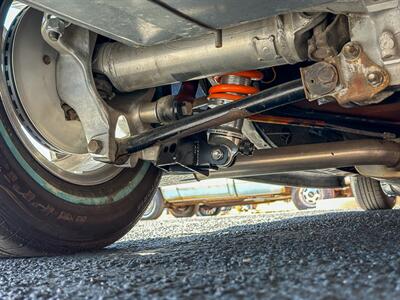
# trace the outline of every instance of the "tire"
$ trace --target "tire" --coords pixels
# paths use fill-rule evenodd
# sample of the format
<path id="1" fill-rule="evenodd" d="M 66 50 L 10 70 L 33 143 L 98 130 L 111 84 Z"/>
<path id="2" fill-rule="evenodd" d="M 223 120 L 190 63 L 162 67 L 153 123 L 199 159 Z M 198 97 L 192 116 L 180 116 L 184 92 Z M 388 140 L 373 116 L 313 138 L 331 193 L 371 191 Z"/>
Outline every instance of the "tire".
<path id="1" fill-rule="evenodd" d="M 392 209 L 396 202 L 396 197 L 386 195 L 381 186 L 380 182 L 374 179 L 362 176 L 355 176 L 351 178 L 351 187 L 356 201 L 360 207 L 364 210 L 369 210 Z"/>
<path id="2" fill-rule="evenodd" d="M 148 163 L 141 162 L 133 169 L 125 169 L 112 179 L 102 184 L 94 186 L 78 186 L 61 180 L 47 171 L 34 159 L 30 155 L 14 134 L 2 107 L 0 107 L 0 247 L 0 255 L 17 256 L 25 256 L 69 253 L 102 248 L 116 241 L 128 232 L 140 217 L 146 207 L 158 185 L 161 174 L 159 170 Z M 108 198 L 108 203 L 100 205 L 84 205 L 85 201 L 96 202 Z"/>
<path id="3" fill-rule="evenodd" d="M 200 206 L 199 207 L 197 213 L 198 216 L 208 217 L 209 216 L 217 216 L 221 211 L 221 207 L 211 207 L 204 205 Z"/>
<path id="4" fill-rule="evenodd" d="M 194 205 L 190 206 L 186 206 L 170 208 L 168 210 L 170 214 L 177 218 L 185 218 L 194 216 L 196 213 L 197 209 L 198 208 Z"/>
<path id="5" fill-rule="evenodd" d="M 310 209 L 316 208 L 316 205 L 317 201 L 325 199 L 329 199 L 334 198 L 335 194 L 333 189 L 321 189 L 311 188 L 313 189 L 307 188 L 296 188 L 292 190 L 292 199 L 293 203 L 297 209 L 301 210 Z M 311 193 L 313 194 L 311 197 L 307 198 L 307 194 Z"/>
<path id="6" fill-rule="evenodd" d="M 148 206 L 145 211 L 142 217 L 142 220 L 154 220 L 159 218 L 162 214 L 165 207 L 164 202 L 160 189 L 157 189 L 157 190 Z"/>
<path id="7" fill-rule="evenodd" d="M 11 96 L 2 75 L 0 90 L 2 97 L 0 105 L 0 256 L 27 256 L 72 253 L 77 251 L 99 249 L 112 243 L 120 238 L 132 228 L 141 215 L 152 198 L 161 176 L 160 171 L 149 163 L 140 160 L 135 168 L 121 170 L 100 183 L 91 185 L 83 185 L 64 180 L 52 173 L 34 158 L 30 148 L 25 147 L 16 132 L 18 124 L 12 125 L 5 110 L 5 103 L 9 103 Z M 3 19 L 3 13 L 7 7 L 8 1 L 2 1 L 0 5 L 0 10 Z"/>

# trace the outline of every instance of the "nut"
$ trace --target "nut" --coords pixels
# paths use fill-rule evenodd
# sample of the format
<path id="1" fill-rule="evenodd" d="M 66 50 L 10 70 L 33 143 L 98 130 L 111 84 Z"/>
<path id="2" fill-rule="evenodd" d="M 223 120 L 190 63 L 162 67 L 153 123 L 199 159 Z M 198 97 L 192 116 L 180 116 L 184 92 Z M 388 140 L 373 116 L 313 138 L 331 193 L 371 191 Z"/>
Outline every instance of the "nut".
<path id="1" fill-rule="evenodd" d="M 46 24 L 46 31 L 50 40 L 55 42 L 59 40 L 64 33 L 66 26 L 66 22 L 59 18 L 54 16 L 50 16 Z"/>
<path id="2" fill-rule="evenodd" d="M 375 72 L 370 72 L 367 76 L 368 83 L 375 87 L 376 87 L 382 84 L 384 79 L 384 77 L 382 73 L 377 71 L 373 71 Z"/>
<path id="3" fill-rule="evenodd" d="M 224 158 L 224 153 L 220 148 L 216 148 L 211 151 L 211 157 L 214 161 L 218 161 Z"/>
<path id="4" fill-rule="evenodd" d="M 357 59 L 359 56 L 361 52 L 361 46 L 356 43 L 355 43 L 349 42 L 351 43 L 347 43 L 343 48 L 342 52 L 346 59 L 351 60 Z"/>
<path id="5" fill-rule="evenodd" d="M 88 143 L 87 148 L 89 152 L 95 154 L 99 154 L 103 148 L 103 144 L 102 141 L 94 139 L 93 139 Z"/>

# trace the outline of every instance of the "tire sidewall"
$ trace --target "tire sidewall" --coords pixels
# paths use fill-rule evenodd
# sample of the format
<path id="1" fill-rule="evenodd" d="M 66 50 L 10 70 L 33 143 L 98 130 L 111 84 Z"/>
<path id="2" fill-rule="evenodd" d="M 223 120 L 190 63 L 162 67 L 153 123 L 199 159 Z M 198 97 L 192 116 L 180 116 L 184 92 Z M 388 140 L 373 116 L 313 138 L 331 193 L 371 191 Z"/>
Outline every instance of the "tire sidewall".
<path id="1" fill-rule="evenodd" d="M 0 105 L 0 195 L 2 209 L 0 213 L 0 217 L 6 221 L 9 226 L 22 232 L 21 239 L 30 240 L 33 247 L 41 248 L 44 242 L 51 249 L 67 248 L 72 249 L 77 248 L 81 249 L 105 246 L 119 238 L 129 230 L 140 216 L 151 199 L 160 179 L 160 171 L 148 163 L 140 161 L 135 168 L 121 171 L 117 176 L 106 183 L 94 186 L 80 186 L 63 181 L 44 169 L 30 154 L 15 134 L 1 103 Z M 98 199 L 108 198 L 108 203 L 100 205 L 90 205 L 76 204 L 70 201 L 66 201 L 63 197 L 71 197 L 94 202 Z"/>

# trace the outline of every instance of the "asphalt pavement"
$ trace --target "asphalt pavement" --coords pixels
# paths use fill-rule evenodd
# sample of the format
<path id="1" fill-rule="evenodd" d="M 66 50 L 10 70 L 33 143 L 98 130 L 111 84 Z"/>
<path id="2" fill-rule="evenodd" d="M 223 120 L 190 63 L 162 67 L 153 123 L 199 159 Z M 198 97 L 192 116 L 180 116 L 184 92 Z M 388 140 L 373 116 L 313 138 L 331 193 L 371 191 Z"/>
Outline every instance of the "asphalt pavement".
<path id="1" fill-rule="evenodd" d="M 222 217 L 199 217 L 187 219 L 170 219 L 151 221 L 142 221 L 122 240 L 104 250 L 67 256 L 20 259 L 0 259 L 0 299 L 27 299 L 88 299 L 92 298 L 111 299 L 187 299 L 326 299 L 397 299 L 400 293 L 400 210 L 374 212 L 338 212 L 272 213 L 257 215 Z"/>

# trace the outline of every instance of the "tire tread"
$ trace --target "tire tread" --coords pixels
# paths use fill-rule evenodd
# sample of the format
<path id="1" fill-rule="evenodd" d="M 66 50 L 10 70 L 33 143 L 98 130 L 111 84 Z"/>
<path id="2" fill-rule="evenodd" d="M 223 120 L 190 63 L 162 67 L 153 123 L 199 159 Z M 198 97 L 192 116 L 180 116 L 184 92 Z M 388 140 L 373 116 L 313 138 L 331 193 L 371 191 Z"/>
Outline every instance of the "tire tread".
<path id="1" fill-rule="evenodd" d="M 351 178 L 351 185 L 354 196 L 359 206 L 364 210 L 370 210 L 391 209 L 394 205 L 393 199 L 385 194 L 380 184 L 380 182 L 374 179 L 362 176 L 356 176 Z"/>

